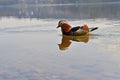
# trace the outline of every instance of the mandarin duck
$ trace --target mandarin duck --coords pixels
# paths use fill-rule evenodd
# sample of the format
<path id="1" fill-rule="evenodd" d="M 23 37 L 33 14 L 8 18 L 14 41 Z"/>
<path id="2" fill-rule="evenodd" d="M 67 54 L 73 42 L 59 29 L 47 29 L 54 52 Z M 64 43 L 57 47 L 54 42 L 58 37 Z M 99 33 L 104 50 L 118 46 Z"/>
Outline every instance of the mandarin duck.
<path id="1" fill-rule="evenodd" d="M 92 28 L 88 28 L 88 25 L 85 24 L 82 26 L 71 27 L 71 25 L 65 20 L 60 20 L 58 23 L 58 24 L 57 28 L 61 27 L 61 30 L 63 35 L 74 36 L 79 36 L 88 34 L 88 33 L 97 29 L 98 29 L 98 27 Z"/>

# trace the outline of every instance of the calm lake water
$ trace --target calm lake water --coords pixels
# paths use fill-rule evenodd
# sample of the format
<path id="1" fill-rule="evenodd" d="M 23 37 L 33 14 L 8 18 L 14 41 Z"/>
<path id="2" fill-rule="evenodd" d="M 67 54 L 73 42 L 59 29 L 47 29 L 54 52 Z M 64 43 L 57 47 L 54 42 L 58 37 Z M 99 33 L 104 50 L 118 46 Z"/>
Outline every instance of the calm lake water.
<path id="1" fill-rule="evenodd" d="M 81 4 L 75 5 L 70 4 L 68 5 L 56 5 L 58 4 L 50 5 L 36 5 L 32 6 L 26 5 L 28 6 L 18 6 L 0 7 L 0 18 L 1 16 L 0 23 L 0 80 L 120 80 L 120 5 L 117 3 L 105 3 L 103 4 L 85 4 L 79 5 Z M 89 27 L 94 27 L 96 26 L 100 28 L 88 36 L 70 37 L 62 36 L 60 29 L 56 29 L 57 24 L 60 19 L 67 19 L 72 26 L 82 25 L 85 23 L 89 25 Z"/>

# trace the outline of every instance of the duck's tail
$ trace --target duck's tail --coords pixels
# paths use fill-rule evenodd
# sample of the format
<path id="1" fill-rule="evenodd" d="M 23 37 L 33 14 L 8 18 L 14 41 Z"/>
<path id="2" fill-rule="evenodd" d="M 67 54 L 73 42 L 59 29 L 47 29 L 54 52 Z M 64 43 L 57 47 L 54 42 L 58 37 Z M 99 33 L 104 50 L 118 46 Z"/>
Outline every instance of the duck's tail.
<path id="1" fill-rule="evenodd" d="M 85 31 L 91 32 L 99 28 L 97 27 L 89 28 L 87 24 L 84 24 L 82 27 L 82 29 L 87 30 Z"/>
<path id="2" fill-rule="evenodd" d="M 93 27 L 95 28 L 89 28 L 91 33 L 93 31 L 99 28 L 97 27 Z"/>

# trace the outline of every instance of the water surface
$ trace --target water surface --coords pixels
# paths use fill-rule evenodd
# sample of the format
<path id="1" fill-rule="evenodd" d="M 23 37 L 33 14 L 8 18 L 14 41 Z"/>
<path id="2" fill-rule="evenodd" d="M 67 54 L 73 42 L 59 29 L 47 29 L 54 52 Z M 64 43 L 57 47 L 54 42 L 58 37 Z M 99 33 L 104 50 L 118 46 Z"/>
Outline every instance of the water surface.
<path id="1" fill-rule="evenodd" d="M 1 12 L 7 11 L 10 13 L 4 12 L 7 14 L 3 14 L 1 15 L 0 26 L 0 80 L 119 80 L 120 78 L 120 57 L 119 59 L 120 53 L 120 26 L 120 22 L 119 17 L 120 19 L 119 10 L 119 5 L 115 5 L 109 6 L 111 5 L 102 6 L 102 8 L 99 4 L 98 7 L 89 5 L 91 7 L 85 6 L 75 6 L 67 7 L 69 6 L 63 7 L 59 6 L 55 7 L 56 6 L 48 7 L 41 7 L 37 8 L 38 12 L 34 12 L 35 8 L 28 8 L 30 7 L 24 8 L 20 12 L 18 8 L 11 8 L 10 6 L 11 11 L 5 10 Z M 87 36 L 71 38 L 66 37 L 62 37 L 60 29 L 56 29 L 57 24 L 60 19 L 68 19 L 69 23 L 73 26 L 81 25 L 85 23 L 89 25 L 89 27 L 99 26 L 98 30 L 94 31 L 91 35 Z M 60 49 L 58 44 L 61 44 L 63 38 L 68 41 L 71 39 L 70 42 L 66 42 L 69 44 L 65 44 L 63 50 Z M 29 14 L 29 9 L 31 9 L 30 11 L 32 15 Z M 92 10 L 97 10 L 94 12 L 90 10 Z M 110 11 L 109 16 L 107 13 Z M 109 7 L 113 7 L 110 10 Z M 115 10 L 116 6 L 118 6 L 117 9 L 116 8 Z M 50 12 L 51 9 L 54 10 Z M 43 10 L 41 11 L 38 10 Z M 81 13 L 86 13 L 84 14 Z M 116 13 L 117 15 L 114 14 Z M 97 11 L 98 8 L 98 12 Z"/>

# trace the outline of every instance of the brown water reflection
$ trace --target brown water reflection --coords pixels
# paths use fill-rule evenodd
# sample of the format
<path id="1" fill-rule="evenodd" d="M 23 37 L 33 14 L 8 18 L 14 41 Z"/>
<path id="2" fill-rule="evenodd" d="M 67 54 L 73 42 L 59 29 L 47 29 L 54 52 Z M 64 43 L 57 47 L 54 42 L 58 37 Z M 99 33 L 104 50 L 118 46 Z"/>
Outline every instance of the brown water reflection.
<path id="1" fill-rule="evenodd" d="M 72 42 L 72 41 L 81 42 L 87 43 L 89 40 L 89 35 L 77 36 L 70 36 L 62 35 L 61 43 L 59 44 L 58 45 L 60 50 L 67 50 L 70 46 Z"/>

